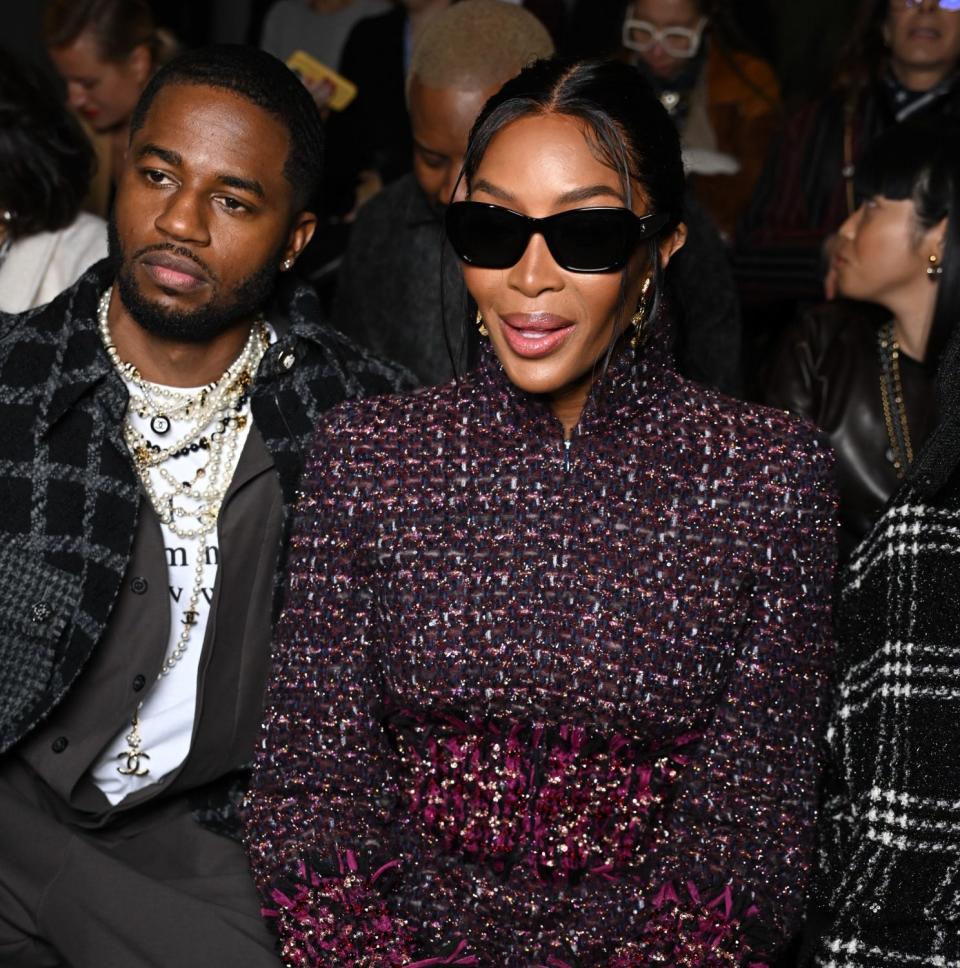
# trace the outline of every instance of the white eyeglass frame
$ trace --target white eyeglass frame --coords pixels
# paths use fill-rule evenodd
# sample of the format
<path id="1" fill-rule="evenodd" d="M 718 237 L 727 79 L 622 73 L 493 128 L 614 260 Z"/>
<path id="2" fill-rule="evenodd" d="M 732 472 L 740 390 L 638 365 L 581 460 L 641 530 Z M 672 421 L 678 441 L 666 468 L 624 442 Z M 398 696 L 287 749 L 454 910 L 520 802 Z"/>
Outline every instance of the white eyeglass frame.
<path id="1" fill-rule="evenodd" d="M 936 0 L 935 7 L 942 10 L 950 12 L 955 12 L 960 11 L 960 0 Z M 901 9 L 912 10 L 919 8 L 924 4 L 925 0 L 897 0 L 895 5 Z"/>
<path id="2" fill-rule="evenodd" d="M 702 17 L 693 29 L 677 26 L 660 29 L 648 21 L 627 17 L 623 24 L 621 41 L 625 48 L 640 53 L 645 53 L 653 49 L 659 42 L 670 56 L 684 59 L 691 59 L 697 55 L 701 45 L 703 33 L 708 23 L 708 18 Z M 681 37 L 691 42 L 690 51 L 677 51 L 667 44 L 669 37 Z M 632 39 L 631 32 L 635 29 L 641 29 L 651 34 L 651 41 L 643 46 Z"/>

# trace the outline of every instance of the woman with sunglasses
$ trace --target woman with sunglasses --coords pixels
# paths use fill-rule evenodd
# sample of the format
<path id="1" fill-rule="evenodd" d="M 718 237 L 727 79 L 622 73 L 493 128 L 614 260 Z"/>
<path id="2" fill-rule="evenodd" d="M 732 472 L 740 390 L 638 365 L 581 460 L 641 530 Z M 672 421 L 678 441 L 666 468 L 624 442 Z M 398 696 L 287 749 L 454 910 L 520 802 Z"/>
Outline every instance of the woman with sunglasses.
<path id="1" fill-rule="evenodd" d="M 256 879 L 288 965 L 636 968 L 656 963 L 704 966 L 763 965 L 797 926 L 812 846 L 822 688 L 829 649 L 833 535 L 830 459 L 809 428 L 784 414 L 736 403 L 677 377 L 659 343 L 661 303 L 672 257 L 683 242 L 683 175 L 676 129 L 639 74 L 627 64 L 542 61 L 524 70 L 486 104 L 473 130 L 463 168 L 469 199 L 449 206 L 447 233 L 461 260 L 483 339 L 478 366 L 447 386 L 342 408 L 320 426 L 291 551 L 290 576 L 249 805 L 247 839 Z"/>
<path id="2" fill-rule="evenodd" d="M 779 120 L 779 85 L 771 68 L 764 61 L 727 43 L 716 21 L 727 22 L 719 0 L 629 0 L 621 22 L 622 56 L 642 70 L 681 131 L 685 163 L 697 196 L 727 239 L 731 237 L 737 220 L 749 202 Z"/>

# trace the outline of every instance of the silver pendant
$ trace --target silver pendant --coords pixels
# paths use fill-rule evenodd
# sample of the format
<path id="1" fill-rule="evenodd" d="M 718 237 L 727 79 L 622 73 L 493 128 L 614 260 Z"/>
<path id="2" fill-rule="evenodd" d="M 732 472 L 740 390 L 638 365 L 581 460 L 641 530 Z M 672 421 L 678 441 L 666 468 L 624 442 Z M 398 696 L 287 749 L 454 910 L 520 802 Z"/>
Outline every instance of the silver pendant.
<path id="1" fill-rule="evenodd" d="M 156 434 L 162 436 L 169 432 L 171 424 L 169 419 L 164 414 L 157 414 L 151 419 L 150 424 L 151 430 Z"/>

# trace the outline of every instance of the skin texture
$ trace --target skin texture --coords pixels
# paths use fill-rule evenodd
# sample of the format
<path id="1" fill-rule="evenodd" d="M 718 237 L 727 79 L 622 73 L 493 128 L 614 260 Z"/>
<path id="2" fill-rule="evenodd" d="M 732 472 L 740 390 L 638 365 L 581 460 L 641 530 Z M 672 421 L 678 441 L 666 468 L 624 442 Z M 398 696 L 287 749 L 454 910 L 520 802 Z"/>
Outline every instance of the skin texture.
<path id="1" fill-rule="evenodd" d="M 451 200 L 466 152 L 470 131 L 485 102 L 498 89 L 499 85 L 475 90 L 440 89 L 425 86 L 415 74 L 410 83 L 408 101 L 414 144 L 413 172 L 421 188 L 432 204 L 442 211 Z M 466 198 L 466 184 L 461 180 L 455 200 Z"/>
<path id="2" fill-rule="evenodd" d="M 945 229 L 945 221 L 925 230 L 918 225 L 914 205 L 909 199 L 893 200 L 878 196 L 864 202 L 844 223 L 839 230 L 833 256 L 833 267 L 839 292 L 846 297 L 877 303 L 893 313 L 895 333 L 903 351 L 917 360 L 924 360 L 939 282 L 932 283 L 926 272 L 931 254 L 940 257 Z"/>
<path id="3" fill-rule="evenodd" d="M 463 264 L 466 283 L 482 314 L 494 348 L 510 380 L 523 391 L 544 396 L 568 436 L 579 419 L 599 361 L 614 338 L 622 273 L 584 274 L 562 269 L 553 259 L 542 236 L 534 235 L 519 263 L 505 270 L 483 269 Z M 583 122 L 565 115 L 551 113 L 525 117 L 506 125 L 490 142 L 474 177 L 469 196 L 475 201 L 498 204 L 536 218 L 572 209 L 595 206 L 625 206 L 625 196 L 616 172 L 596 156 L 588 143 Z M 569 327 L 567 338 L 555 350 L 533 361 L 512 350 L 504 317 L 515 324 L 531 317 L 527 314 L 547 314 Z M 646 249 L 638 249 L 626 269 L 626 306 L 636 306 L 647 271 Z M 660 248 L 664 266 L 686 238 L 683 225 L 661 241 Z M 633 182 L 633 211 L 640 216 L 650 210 L 644 187 Z"/>
<path id="4" fill-rule="evenodd" d="M 231 306 L 238 288 L 272 260 L 295 259 L 312 236 L 317 220 L 311 212 L 295 212 L 293 190 L 283 171 L 289 144 L 286 128 L 263 109 L 230 91 L 197 85 L 170 85 L 159 92 L 143 124 L 132 140 L 117 188 L 114 223 L 124 258 L 122 269 L 152 306 L 175 315 Z M 134 364 L 146 379 L 173 386 L 198 386 L 218 378 L 241 351 L 253 320 L 253 313 L 206 342 L 178 342 L 159 337 L 140 326 L 123 304 L 115 284 L 109 317 L 110 330 L 121 358 Z M 158 280 L 149 263 L 159 254 L 183 257 L 204 278 L 186 290 L 175 285 L 177 279 Z M 259 186 L 261 193 L 230 181 L 235 179 Z"/>
<path id="5" fill-rule="evenodd" d="M 960 12 L 941 9 L 931 0 L 924 0 L 921 6 L 908 8 L 899 0 L 890 0 L 890 7 L 884 27 L 884 39 L 890 51 L 890 67 L 899 80 L 910 90 L 923 91 L 932 88 L 954 70 L 960 60 Z"/>
<path id="6" fill-rule="evenodd" d="M 139 45 L 125 58 L 119 61 L 107 61 L 102 58 L 96 38 L 92 32 L 86 30 L 67 46 L 50 49 L 49 53 L 59 73 L 66 83 L 68 102 L 98 133 L 126 127 L 138 99 L 152 72 L 150 51 L 146 44 Z"/>
<path id="7" fill-rule="evenodd" d="M 647 21 L 660 30 L 672 27 L 681 27 L 693 30 L 703 16 L 695 0 L 636 0 L 628 8 L 628 14 L 634 19 Z M 652 49 L 644 53 L 628 51 L 632 60 L 643 59 L 656 76 L 668 79 L 674 77 L 689 63 L 688 59 L 675 57 L 666 52 L 659 42 Z"/>

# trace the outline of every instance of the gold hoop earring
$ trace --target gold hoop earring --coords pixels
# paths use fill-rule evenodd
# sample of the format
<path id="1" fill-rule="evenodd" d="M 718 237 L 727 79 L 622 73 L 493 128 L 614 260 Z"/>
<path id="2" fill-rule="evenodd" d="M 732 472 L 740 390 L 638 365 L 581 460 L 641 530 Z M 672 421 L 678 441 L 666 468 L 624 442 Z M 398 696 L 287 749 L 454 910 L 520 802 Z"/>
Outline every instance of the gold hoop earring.
<path id="1" fill-rule="evenodd" d="M 476 316 L 476 325 L 481 337 L 489 337 L 489 332 L 483 321 L 481 312 L 478 308 Z"/>
<path id="2" fill-rule="evenodd" d="M 937 282 L 943 273 L 943 268 L 938 259 L 937 254 L 931 254 L 928 259 L 929 264 L 926 269 L 927 276 L 933 284 Z"/>
<path id="3" fill-rule="evenodd" d="M 631 318 L 630 323 L 634 329 L 634 333 L 630 340 L 631 346 L 635 349 L 641 345 L 645 338 L 645 325 L 647 309 L 646 298 L 651 285 L 651 278 L 649 275 L 645 280 L 641 290 L 640 297 L 637 310 Z"/>

